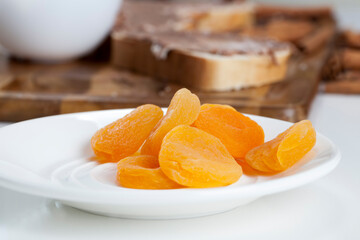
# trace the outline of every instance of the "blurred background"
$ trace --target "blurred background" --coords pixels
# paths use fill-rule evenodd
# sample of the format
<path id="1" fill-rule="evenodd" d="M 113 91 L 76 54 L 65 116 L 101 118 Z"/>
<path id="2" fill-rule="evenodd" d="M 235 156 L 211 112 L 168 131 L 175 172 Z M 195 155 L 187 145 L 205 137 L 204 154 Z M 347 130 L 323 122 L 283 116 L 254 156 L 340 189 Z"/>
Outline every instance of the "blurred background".
<path id="1" fill-rule="evenodd" d="M 17 121 L 56 114 L 115 108 L 134 107 L 144 103 L 151 103 L 166 106 L 174 92 L 183 85 L 161 79 L 135 71 L 130 67 L 118 66 L 113 59 L 122 59 L 122 53 L 128 50 L 117 51 L 117 40 L 115 36 L 117 31 L 112 28 L 124 19 L 118 13 L 122 0 L 99 1 L 95 0 L 67 0 L 47 2 L 40 0 L 1 0 L 0 5 L 0 44 L 4 47 L 0 56 L 0 110 L 0 121 Z M 331 50 L 335 55 L 339 52 L 334 49 L 334 43 L 341 42 L 338 48 L 342 51 L 344 44 L 340 40 L 342 31 L 352 29 L 357 40 L 356 31 L 360 31 L 360 22 L 358 18 L 360 11 L 360 0 L 304 0 L 300 1 L 278 0 L 256 0 L 260 4 L 290 6 L 295 8 L 318 6 L 331 6 L 336 18 L 337 29 L 328 16 L 324 20 L 328 29 L 324 28 L 323 21 L 317 16 L 306 17 L 305 23 L 311 30 L 304 39 L 295 41 L 295 45 L 310 44 L 316 50 L 308 54 L 301 45 L 300 52 L 305 51 L 296 62 L 292 61 L 290 69 L 299 69 L 296 77 L 288 75 L 283 81 L 270 85 L 233 91 L 201 91 L 204 89 L 194 89 L 203 101 L 212 101 L 235 106 L 239 110 L 248 113 L 278 118 L 291 121 L 296 121 L 306 118 L 312 101 L 318 90 L 319 78 L 323 65 L 335 66 L 336 74 L 345 72 L 338 68 L 338 63 L 323 64 Z M 296 34 L 297 29 L 288 26 L 294 23 L 291 16 L 286 24 L 281 23 L 282 19 L 275 15 L 268 22 L 275 31 L 286 37 L 286 28 Z M 320 84 L 320 89 L 326 92 L 347 93 L 354 90 L 352 78 L 340 87 L 332 82 Z M 316 65 L 305 60 L 319 53 L 318 46 L 325 47 L 326 52 L 319 57 Z M 255 36 L 257 30 L 264 31 L 264 23 L 261 19 L 253 25 Z M 351 51 L 352 63 L 356 63 L 360 53 Z M 351 72 L 351 78 L 356 77 L 356 82 L 360 80 L 358 70 L 355 75 Z M 334 69 L 329 69 L 327 77 L 333 78 Z M 138 57 L 136 61 L 141 61 L 142 57 Z M 359 89 L 360 84 L 357 84 L 355 89 Z M 279 19 L 282 26 L 277 24 Z M 311 66 L 318 66 L 312 70 Z M 10 58 L 8 52 L 12 53 Z"/>
<path id="2" fill-rule="evenodd" d="M 303 0 L 299 1 L 287 0 L 255 0 L 259 3 L 272 4 L 280 4 L 296 6 L 306 6 L 325 5 L 329 5 L 333 6 L 341 27 L 350 28 L 360 30 L 360 23 L 359 19 L 360 7 L 360 1 L 356 0 Z"/>

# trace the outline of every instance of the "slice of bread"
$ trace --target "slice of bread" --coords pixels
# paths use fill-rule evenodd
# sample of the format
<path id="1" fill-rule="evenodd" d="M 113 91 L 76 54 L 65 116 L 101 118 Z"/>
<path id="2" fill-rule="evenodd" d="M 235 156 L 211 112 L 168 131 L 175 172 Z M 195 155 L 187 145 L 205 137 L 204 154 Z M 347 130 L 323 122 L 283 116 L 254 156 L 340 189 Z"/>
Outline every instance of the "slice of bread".
<path id="1" fill-rule="evenodd" d="M 251 26 L 254 19 L 254 4 L 239 0 L 229 1 L 231 2 L 210 0 L 202 1 L 188 1 L 184 0 L 170 1 L 153 1 L 125 0 L 123 4 L 121 13 L 116 29 L 122 28 L 133 31 L 146 31 L 150 32 L 155 31 L 193 31 L 219 33 L 233 31 L 238 31 Z"/>
<path id="2" fill-rule="evenodd" d="M 277 81 L 282 80 L 286 74 L 287 64 L 291 51 L 289 45 L 270 40 L 248 38 L 244 38 L 237 36 L 228 36 L 188 34 L 178 33 L 171 33 L 153 34 L 151 39 L 138 35 L 137 37 L 120 34 L 113 34 L 113 52 L 112 61 L 115 66 L 127 69 L 153 77 L 193 87 L 204 90 L 223 90 L 240 89 L 245 87 L 258 86 Z"/>
<path id="3" fill-rule="evenodd" d="M 233 3 L 221 4 L 205 4 L 191 5 L 179 7 L 178 13 L 179 17 L 183 22 L 183 30 L 187 31 L 191 31 L 218 33 L 237 31 L 251 27 L 254 20 L 254 6 L 252 3 L 242 2 L 231 2 Z"/>
<path id="4" fill-rule="evenodd" d="M 222 91 L 262 85 L 282 80 L 286 74 L 288 60 L 291 54 L 291 49 L 290 45 L 272 40 L 238 36 L 238 32 L 230 34 L 234 30 L 239 31 L 252 22 L 252 9 L 243 2 L 192 4 L 146 2 L 131 2 L 123 7 L 123 18 L 112 34 L 112 62 L 114 66 L 130 70 L 156 78 L 203 90 L 209 90 Z M 250 18 L 241 18 L 239 13 L 247 14 Z"/>

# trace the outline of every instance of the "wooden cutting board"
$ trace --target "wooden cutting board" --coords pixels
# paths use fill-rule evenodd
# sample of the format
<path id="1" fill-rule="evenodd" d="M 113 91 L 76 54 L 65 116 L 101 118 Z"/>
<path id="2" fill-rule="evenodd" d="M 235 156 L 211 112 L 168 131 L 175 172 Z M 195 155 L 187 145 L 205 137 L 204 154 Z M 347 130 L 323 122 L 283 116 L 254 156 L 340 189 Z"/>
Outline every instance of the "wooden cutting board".
<path id="1" fill-rule="evenodd" d="M 85 60 L 59 64 L 46 64 L 23 62 L 9 59 L 3 56 L 0 60 L 0 121 L 17 121 L 58 114 L 116 108 L 128 108 L 147 103 L 151 103 L 166 107 L 174 92 L 182 86 L 168 84 L 128 72 L 112 68 L 106 61 L 102 62 Z M 326 55 L 326 50 L 322 50 L 310 57 L 292 59 L 288 76 L 285 81 L 261 87 L 229 92 L 200 92 L 193 89 L 200 98 L 203 103 L 213 103 L 230 104 L 242 112 L 266 116 L 291 121 L 296 121 L 306 118 L 311 101 L 317 90 L 320 70 Z"/>

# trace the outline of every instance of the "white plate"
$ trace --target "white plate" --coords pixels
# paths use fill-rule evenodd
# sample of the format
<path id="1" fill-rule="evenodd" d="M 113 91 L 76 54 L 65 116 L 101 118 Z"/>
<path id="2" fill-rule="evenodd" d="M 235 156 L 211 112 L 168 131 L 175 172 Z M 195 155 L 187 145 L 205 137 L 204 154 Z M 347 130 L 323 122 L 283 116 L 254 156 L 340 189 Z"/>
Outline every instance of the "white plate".
<path id="1" fill-rule="evenodd" d="M 318 133 L 316 146 L 307 156 L 293 167 L 282 173 L 269 177 L 254 177 L 242 176 L 238 182 L 226 187 L 202 189 L 152 190 L 139 190 L 123 188 L 116 185 L 115 177 L 116 171 L 116 164 L 106 164 L 100 165 L 91 159 L 93 155 L 90 145 L 90 139 L 96 130 L 130 112 L 131 109 L 89 112 L 62 115 L 31 120 L 10 125 L 0 129 L 0 185 L 14 190 L 57 200 L 67 205 L 98 214 L 128 218 L 146 218 L 151 219 L 192 217 L 212 214 L 225 211 L 248 203 L 266 195 L 291 189 L 313 181 L 327 174 L 336 167 L 340 159 L 339 151 L 330 140 Z M 271 139 L 292 125 L 288 122 L 262 117 L 248 115 L 264 128 L 266 140 Z"/>

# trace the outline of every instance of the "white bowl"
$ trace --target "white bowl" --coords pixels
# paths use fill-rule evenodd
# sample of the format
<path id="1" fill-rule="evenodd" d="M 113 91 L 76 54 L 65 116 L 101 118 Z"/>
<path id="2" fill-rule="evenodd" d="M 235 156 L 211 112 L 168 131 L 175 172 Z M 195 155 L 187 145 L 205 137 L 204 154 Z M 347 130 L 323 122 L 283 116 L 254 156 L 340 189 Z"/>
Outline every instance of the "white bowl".
<path id="1" fill-rule="evenodd" d="M 114 23 L 117 14 L 122 0 L 54 0 L 50 1 L 38 0 L 0 0 L 0 44 L 4 46 L 12 55 L 23 58 L 44 61 L 63 61 L 81 56 L 91 51 L 106 37 Z"/>
<path id="2" fill-rule="evenodd" d="M 317 133 L 317 144 L 307 156 L 291 168 L 279 174 L 267 177 L 257 176 L 242 176 L 235 184 L 225 187 L 202 189 L 193 189 L 189 188 L 172 190 L 141 190 L 124 188 L 116 185 L 116 164 L 110 163 L 100 165 L 92 159 L 93 154 L 90 144 L 90 138 L 98 129 L 130 112 L 132 109 L 124 109 L 71 114 L 49 117 L 27 121 L 0 128 L 0 185 L 18 191 L 59 200 L 63 203 L 84 210 L 103 215 L 132 218 L 162 219 L 191 217 L 212 214 L 225 211 L 248 203 L 266 195 L 288 190 L 311 182 L 331 172 L 336 166 L 340 159 L 340 153 L 336 146 L 328 139 Z M 292 125 L 288 122 L 257 116 L 250 116 L 264 128 L 267 141 L 272 138 Z"/>

